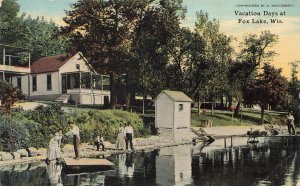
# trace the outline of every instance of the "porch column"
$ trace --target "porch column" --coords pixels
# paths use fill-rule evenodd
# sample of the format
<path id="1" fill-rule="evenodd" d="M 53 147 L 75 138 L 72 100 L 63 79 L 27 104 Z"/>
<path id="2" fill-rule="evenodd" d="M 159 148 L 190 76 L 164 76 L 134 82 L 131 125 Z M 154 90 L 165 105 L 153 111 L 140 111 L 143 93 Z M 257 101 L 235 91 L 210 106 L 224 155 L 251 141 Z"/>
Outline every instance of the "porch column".
<path id="1" fill-rule="evenodd" d="M 5 52 L 5 48 L 3 48 L 3 65 L 5 65 L 5 54 L 6 56 Z M 3 80 L 5 80 L 5 71 L 3 69 Z"/>
<path id="2" fill-rule="evenodd" d="M 28 90 L 28 100 L 30 100 L 31 84 L 30 85 L 31 80 L 30 75 L 29 73 L 27 76 L 28 84 L 28 88 L 27 86 Z"/>
<path id="3" fill-rule="evenodd" d="M 79 73 L 79 90 L 81 94 L 81 90 L 82 86 L 81 87 L 82 79 L 81 81 L 82 75 L 80 70 Z"/>
<path id="4" fill-rule="evenodd" d="M 101 75 L 101 91 L 103 91 L 103 75 Z"/>

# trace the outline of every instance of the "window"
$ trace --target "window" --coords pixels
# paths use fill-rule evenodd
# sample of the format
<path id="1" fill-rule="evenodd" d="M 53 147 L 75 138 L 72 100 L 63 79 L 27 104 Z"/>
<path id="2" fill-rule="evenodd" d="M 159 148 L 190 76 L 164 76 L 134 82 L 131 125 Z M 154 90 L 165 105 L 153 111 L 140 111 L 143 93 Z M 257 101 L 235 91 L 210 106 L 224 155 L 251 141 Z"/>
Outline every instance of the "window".
<path id="1" fill-rule="evenodd" d="M 36 76 L 32 76 L 32 91 L 36 91 L 37 89 L 37 77 Z"/>
<path id="2" fill-rule="evenodd" d="M 48 74 L 47 77 L 47 90 L 52 90 L 52 78 L 51 74 Z"/>
<path id="3" fill-rule="evenodd" d="M 22 81 L 21 77 L 18 77 L 17 80 L 17 85 L 18 89 L 22 90 L 22 86 L 21 79 Z"/>
<path id="4" fill-rule="evenodd" d="M 179 111 L 183 111 L 183 104 L 179 104 Z"/>

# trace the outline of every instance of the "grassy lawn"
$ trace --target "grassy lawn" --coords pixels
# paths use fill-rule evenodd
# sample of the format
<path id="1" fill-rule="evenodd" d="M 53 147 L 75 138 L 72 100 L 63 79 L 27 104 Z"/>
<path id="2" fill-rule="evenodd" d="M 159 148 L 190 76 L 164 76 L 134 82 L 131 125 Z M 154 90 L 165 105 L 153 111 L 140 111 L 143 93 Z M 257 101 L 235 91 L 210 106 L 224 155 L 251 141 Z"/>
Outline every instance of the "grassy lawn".
<path id="1" fill-rule="evenodd" d="M 199 115 L 195 110 L 192 113 L 192 126 L 198 126 L 196 127 L 204 126 L 204 123 L 200 121 L 203 120 L 211 120 L 213 124 L 213 126 L 241 126 L 258 125 L 260 122 L 260 116 L 261 118 L 260 111 L 258 111 L 249 109 L 245 109 L 242 113 L 242 117 L 240 118 L 232 117 L 233 112 L 229 111 L 225 111 L 215 110 L 213 115 L 208 111 Z M 265 121 L 268 115 L 269 116 L 274 116 L 282 114 L 283 113 L 271 111 L 265 111 Z"/>
<path id="2" fill-rule="evenodd" d="M 214 114 L 211 114 L 209 109 L 199 115 L 196 109 L 192 109 L 192 126 L 201 127 L 199 126 L 204 126 L 204 124 L 203 120 L 211 120 L 214 127 L 215 126 L 242 126 L 259 125 L 260 121 L 261 114 L 259 110 L 250 109 L 248 108 L 244 108 L 242 113 L 242 117 L 236 118 L 237 117 L 232 117 L 233 112 L 229 111 L 214 110 Z M 73 113 L 90 110 L 98 110 L 101 108 L 99 107 L 87 106 L 77 105 L 79 106 L 71 105 L 66 105 L 62 108 L 68 113 Z M 274 116 L 283 114 L 285 114 L 281 112 L 269 111 L 265 111 L 265 123 L 268 116 Z M 143 115 L 152 119 L 154 123 L 154 113 L 155 113 L 154 109 L 149 109 L 151 110 L 145 110 L 145 115 Z M 142 116 L 142 111 L 140 110 L 133 110 L 133 112 L 135 112 Z M 48 102 L 44 102 L 45 105 Z"/>

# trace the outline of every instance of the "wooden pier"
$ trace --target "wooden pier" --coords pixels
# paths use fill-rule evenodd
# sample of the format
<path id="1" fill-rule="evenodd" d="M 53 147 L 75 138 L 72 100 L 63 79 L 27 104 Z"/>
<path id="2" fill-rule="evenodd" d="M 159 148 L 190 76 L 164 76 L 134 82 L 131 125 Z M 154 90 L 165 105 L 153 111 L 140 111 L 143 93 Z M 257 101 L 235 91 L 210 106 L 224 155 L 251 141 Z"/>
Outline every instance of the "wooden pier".
<path id="1" fill-rule="evenodd" d="M 91 172 L 108 170 L 112 169 L 112 168 L 115 164 L 106 159 L 100 159 L 82 158 L 78 159 L 68 158 L 64 158 L 65 165 L 64 166 L 65 171 L 72 174 L 76 173 Z"/>

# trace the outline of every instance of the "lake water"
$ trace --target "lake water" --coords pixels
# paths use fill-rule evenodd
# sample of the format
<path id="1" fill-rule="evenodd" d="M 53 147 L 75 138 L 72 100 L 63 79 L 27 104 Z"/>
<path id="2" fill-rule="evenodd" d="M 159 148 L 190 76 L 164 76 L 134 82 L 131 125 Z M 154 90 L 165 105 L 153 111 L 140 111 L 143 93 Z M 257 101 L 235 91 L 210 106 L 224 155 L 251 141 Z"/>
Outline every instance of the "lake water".
<path id="1" fill-rule="evenodd" d="M 1 167 L 0 174 L 0 186 L 28 186 L 65 185 L 69 186 L 90 185 L 134 185 L 138 186 L 157 185 L 167 186 L 170 185 L 193 185 L 216 186 L 226 185 L 230 186 L 265 185 L 279 185 L 296 186 L 300 185 L 300 150 L 299 146 L 300 138 L 295 138 L 267 137 L 258 139 L 259 142 L 254 144 L 247 144 L 247 138 L 235 138 L 226 140 L 226 145 L 224 139 L 217 140 L 208 146 L 202 148 L 200 144 L 164 148 L 150 152 L 141 152 L 124 154 L 111 156 L 109 160 L 113 161 L 116 165 L 113 170 L 101 172 L 78 175 L 66 175 L 61 169 L 61 167 L 54 164 L 47 166 L 43 163 L 39 164 L 29 164 Z"/>

